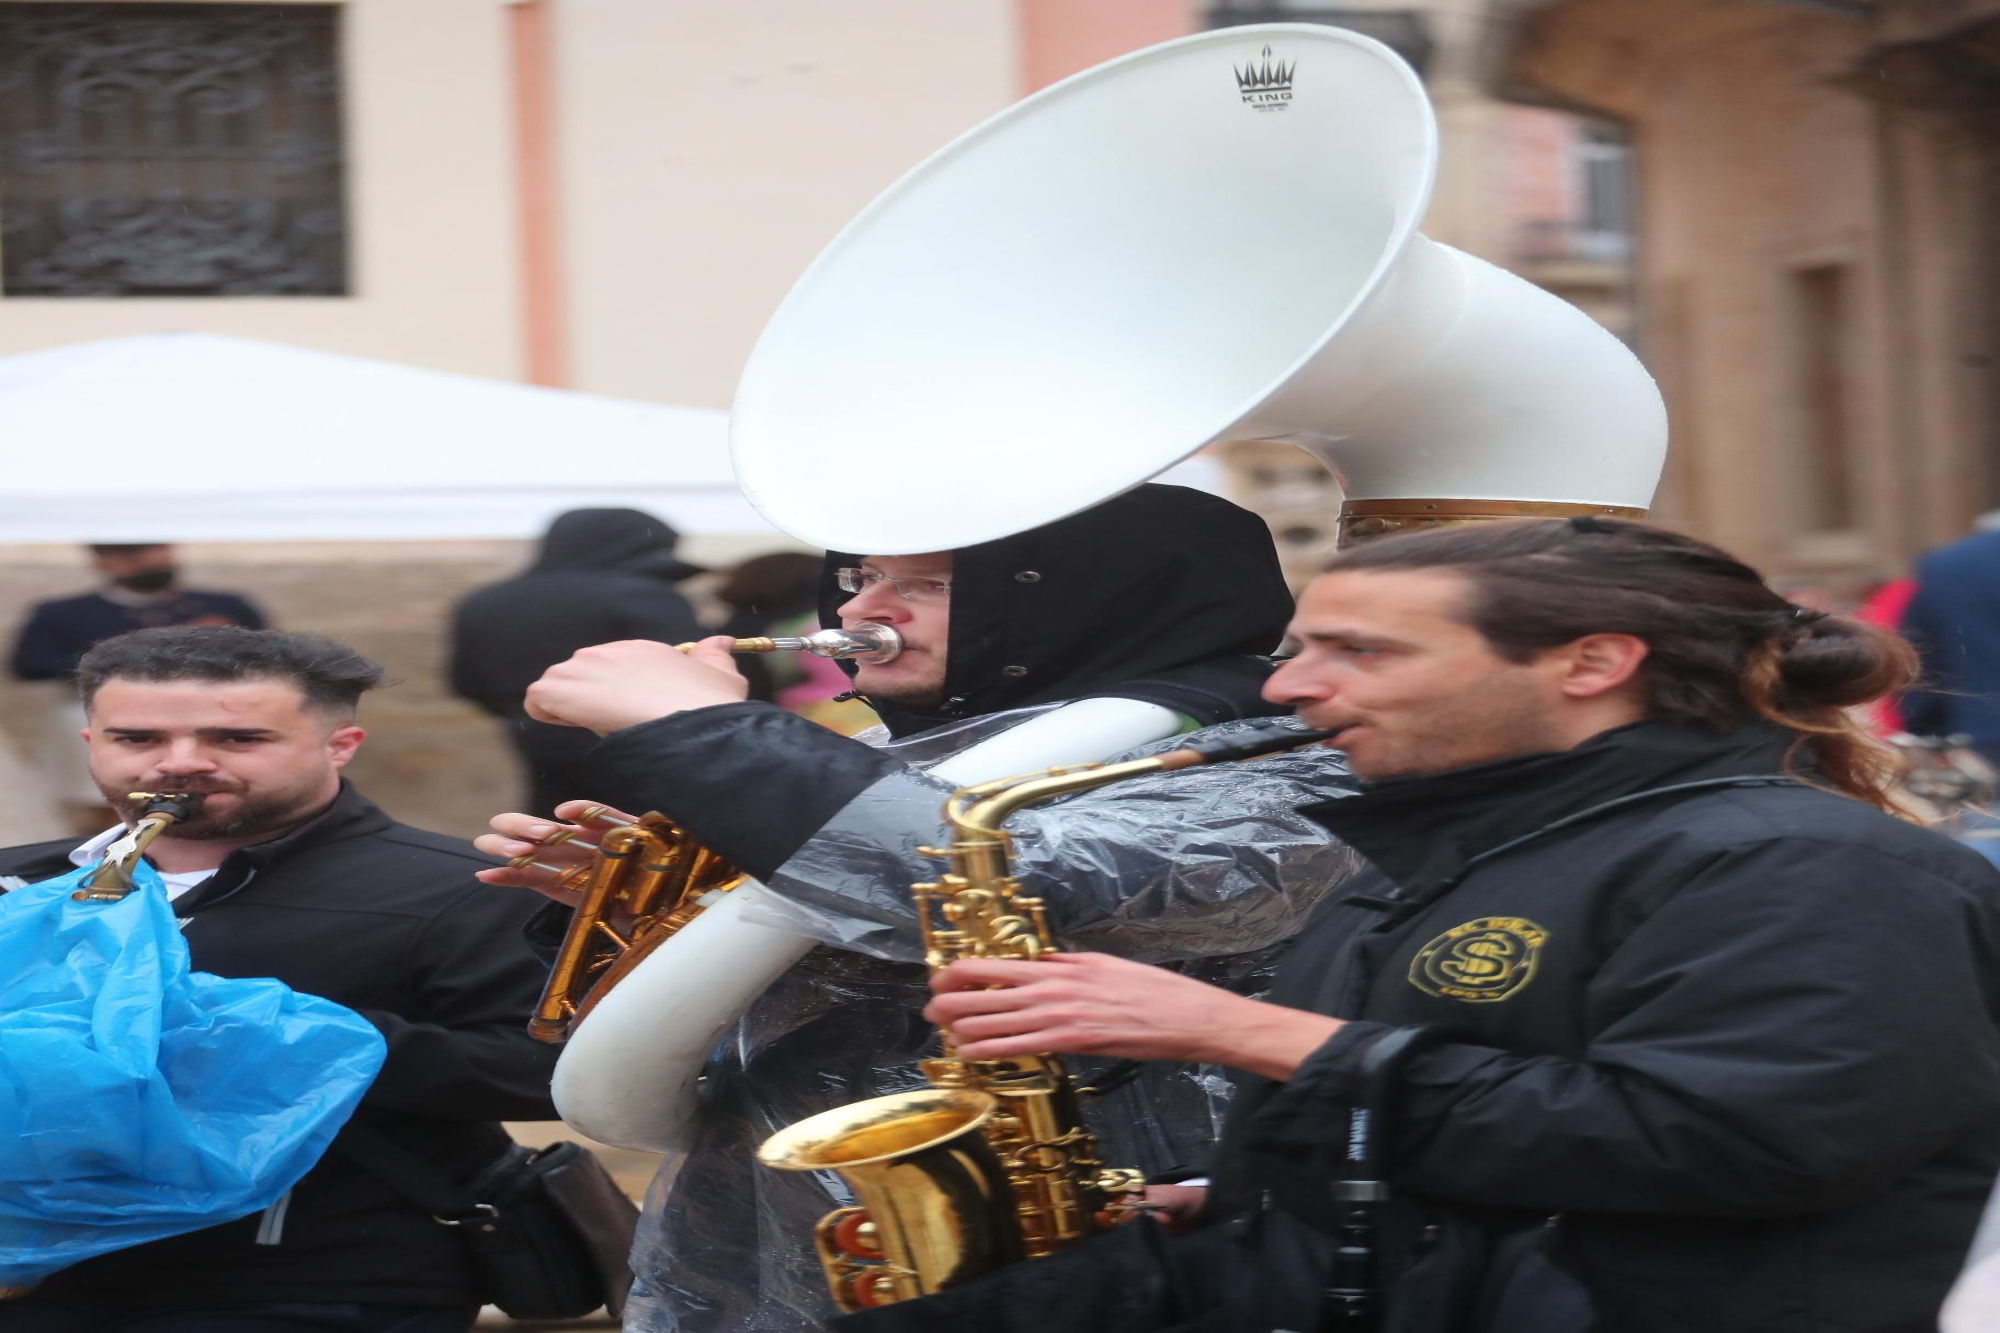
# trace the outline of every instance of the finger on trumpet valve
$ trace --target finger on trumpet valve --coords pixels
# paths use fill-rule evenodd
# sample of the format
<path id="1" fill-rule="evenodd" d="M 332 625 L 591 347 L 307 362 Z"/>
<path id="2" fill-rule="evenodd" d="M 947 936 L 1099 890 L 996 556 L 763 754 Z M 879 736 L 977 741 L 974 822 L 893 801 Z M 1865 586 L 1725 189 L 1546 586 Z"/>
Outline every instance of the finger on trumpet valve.
<path id="1" fill-rule="evenodd" d="M 565 844 L 569 844 L 583 850 L 594 852 L 598 849 L 597 844 L 583 841 L 579 839 L 580 829 L 567 828 L 558 830 L 547 837 L 540 839 L 538 845 L 542 847 L 551 847 Z M 586 819 L 603 808 L 594 806 L 592 811 L 586 812 Z"/>

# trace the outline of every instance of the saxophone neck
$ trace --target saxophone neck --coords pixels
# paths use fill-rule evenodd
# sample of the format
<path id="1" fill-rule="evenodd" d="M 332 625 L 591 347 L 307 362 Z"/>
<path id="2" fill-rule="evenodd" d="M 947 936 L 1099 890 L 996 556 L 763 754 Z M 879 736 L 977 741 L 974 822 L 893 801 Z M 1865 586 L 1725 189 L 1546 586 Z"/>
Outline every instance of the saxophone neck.
<path id="1" fill-rule="evenodd" d="M 1005 843 L 1003 824 L 1022 809 L 1080 791 L 1167 770 L 1168 754 L 1113 764 L 1097 763 L 1072 766 L 1024 774 L 956 791 L 946 806 L 945 817 L 958 843 Z"/>
<path id="2" fill-rule="evenodd" d="M 1114 763 L 1085 764 L 1018 775 L 959 789 L 946 805 L 945 816 L 957 841 L 969 843 L 1004 842 L 1004 822 L 1020 810 L 1061 796 L 1138 777 L 1213 763 L 1238 761 L 1300 747 L 1325 739 L 1333 732 L 1301 729 L 1285 718 L 1260 719 L 1224 737 L 1202 740 L 1150 757 Z"/>

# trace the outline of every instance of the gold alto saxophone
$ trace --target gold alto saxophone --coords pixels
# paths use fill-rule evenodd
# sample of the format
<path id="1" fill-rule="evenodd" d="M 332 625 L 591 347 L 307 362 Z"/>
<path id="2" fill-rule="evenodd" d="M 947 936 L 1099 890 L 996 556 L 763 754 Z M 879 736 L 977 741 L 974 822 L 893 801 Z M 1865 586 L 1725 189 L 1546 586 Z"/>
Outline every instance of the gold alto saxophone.
<path id="1" fill-rule="evenodd" d="M 942 1030 L 940 1056 L 920 1063 L 931 1088 L 875 1098 L 809 1117 L 764 1141 L 757 1155 L 763 1165 L 788 1171 L 838 1170 L 860 1202 L 828 1214 L 815 1229 L 815 1243 L 835 1304 L 846 1313 L 929 1294 L 1015 1262 L 1064 1250 L 1116 1224 L 1120 1199 L 1143 1188 L 1140 1172 L 1104 1166 L 1080 1112 L 1083 1096 L 1053 1053 L 971 1062 L 957 1055 L 952 1032 Z M 954 792 L 943 812 L 954 838 L 949 848 L 922 850 L 949 863 L 939 880 L 912 885 L 930 973 L 963 958 L 1038 959 L 1055 951 L 1040 899 L 1024 895 L 1010 872 L 1010 836 L 1002 826 L 1017 811 L 1059 796 L 1146 775 L 1292 749 L 1329 736 L 1274 722 L 1144 759 L 1060 768 L 983 783 Z"/>
<path id="2" fill-rule="evenodd" d="M 721 894 L 744 882 L 743 873 L 696 842 L 669 819 L 655 811 L 628 823 L 604 806 L 594 804 L 573 821 L 579 827 L 605 830 L 596 844 L 579 839 L 578 829 L 564 829 L 541 841 L 543 848 L 569 842 L 590 852 L 589 860 L 567 868 L 540 862 L 534 852 L 509 861 L 510 868 L 539 868 L 556 874 L 555 888 L 582 895 L 527 1029 L 536 1039 L 560 1043 L 604 995 Z M 823 630 L 807 636 L 735 639 L 734 652 L 803 651 L 826 657 L 872 663 L 888 662 L 902 650 L 901 638 L 891 626 L 867 622 L 849 629 Z"/>

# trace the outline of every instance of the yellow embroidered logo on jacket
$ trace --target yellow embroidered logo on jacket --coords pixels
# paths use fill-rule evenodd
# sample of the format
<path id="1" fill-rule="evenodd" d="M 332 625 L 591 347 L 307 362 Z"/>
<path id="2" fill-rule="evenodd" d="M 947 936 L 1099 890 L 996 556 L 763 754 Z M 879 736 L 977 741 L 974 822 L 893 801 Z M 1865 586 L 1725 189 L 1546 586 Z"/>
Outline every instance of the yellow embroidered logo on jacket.
<path id="1" fill-rule="evenodd" d="M 1505 1000 L 1528 984 L 1534 975 L 1542 949 L 1549 937 L 1547 930 L 1524 918 L 1485 917 L 1456 926 L 1426 944 L 1412 959 L 1408 981 L 1428 995 L 1474 1003 Z"/>

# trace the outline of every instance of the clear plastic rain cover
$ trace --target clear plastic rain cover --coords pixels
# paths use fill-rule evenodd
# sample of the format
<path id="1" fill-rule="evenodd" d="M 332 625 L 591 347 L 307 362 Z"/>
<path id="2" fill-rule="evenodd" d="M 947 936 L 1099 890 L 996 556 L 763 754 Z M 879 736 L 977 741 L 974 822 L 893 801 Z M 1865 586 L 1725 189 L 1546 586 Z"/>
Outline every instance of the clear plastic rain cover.
<path id="1" fill-rule="evenodd" d="M 387 1048 L 374 1026 L 342 1006 L 265 979 L 226 979 L 190 970 L 188 951 L 156 871 L 141 863 L 134 891 L 120 901 L 75 902 L 70 894 L 91 868 L 0 895 L 0 1287 L 21 1286 L 94 1255 L 233 1220 L 268 1207 L 314 1165 L 373 1079 Z"/>
<path id="2" fill-rule="evenodd" d="M 1024 709 L 925 732 L 880 747 L 913 765 L 864 791 L 781 867 L 768 886 L 788 901 L 761 919 L 840 947 L 814 949 L 754 1003 L 707 1068 L 689 1152 L 664 1162 L 649 1193 L 634 1252 L 635 1285 L 625 1316 L 628 1333 L 816 1329 L 832 1310 L 810 1238 L 818 1217 L 851 1201 L 835 1174 L 776 1172 L 756 1165 L 752 1151 L 769 1134 L 808 1115 L 865 1098 L 922 1086 L 915 1062 L 935 1051 L 934 1032 L 920 1015 L 928 993 L 907 885 L 936 875 L 939 864 L 916 851 L 944 837 L 940 811 L 950 786 L 920 771 L 1045 709 Z M 1043 896 L 1063 948 L 1101 950 L 1177 968 L 1251 994 L 1263 988 L 1280 944 L 1295 933 L 1311 905 L 1354 873 L 1358 858 L 1296 809 L 1353 790 L 1337 755 L 1315 749 L 1131 780 L 1021 812 L 1010 821 L 1017 873 L 1026 891 Z M 1218 1134 L 1229 1085 L 1219 1068 L 1155 1064 L 1087 1109 L 1109 1162 L 1155 1173 L 1201 1161 Z M 1070 1069 L 1086 1083 L 1107 1062 L 1073 1058 Z M 1174 749 L 1177 737 L 1118 758 Z M 1227 722 L 1198 734 L 1220 736 L 1245 724 Z"/>

